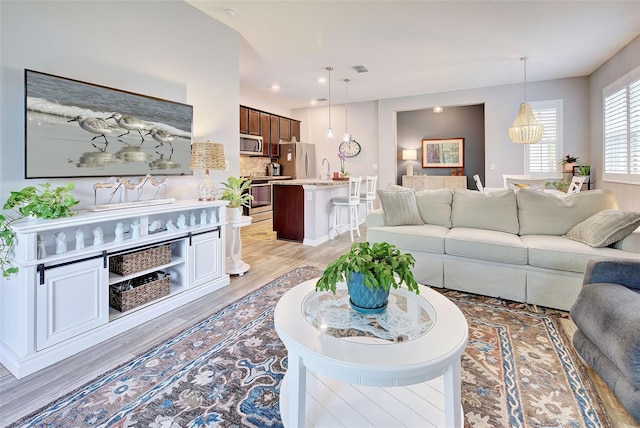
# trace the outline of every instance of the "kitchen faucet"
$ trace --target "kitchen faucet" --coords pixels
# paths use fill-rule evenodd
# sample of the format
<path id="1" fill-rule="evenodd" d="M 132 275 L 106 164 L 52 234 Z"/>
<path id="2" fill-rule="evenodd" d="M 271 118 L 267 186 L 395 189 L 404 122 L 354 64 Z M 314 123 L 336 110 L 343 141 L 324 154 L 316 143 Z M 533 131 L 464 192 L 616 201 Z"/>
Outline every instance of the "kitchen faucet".
<path id="1" fill-rule="evenodd" d="M 321 165 L 325 165 L 324 164 L 326 160 L 327 166 L 326 180 L 327 179 L 329 179 L 331 173 L 330 172 L 330 164 L 329 160 L 325 157 L 326 158 L 323 158 Z"/>

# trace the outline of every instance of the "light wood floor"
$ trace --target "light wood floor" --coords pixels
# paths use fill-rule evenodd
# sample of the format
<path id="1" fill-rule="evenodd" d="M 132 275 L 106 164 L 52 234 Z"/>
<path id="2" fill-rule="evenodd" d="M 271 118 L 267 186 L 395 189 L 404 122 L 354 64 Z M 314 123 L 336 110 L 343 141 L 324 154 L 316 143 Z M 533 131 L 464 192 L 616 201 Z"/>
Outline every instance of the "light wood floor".
<path id="1" fill-rule="evenodd" d="M 4 426 L 34 411 L 81 386 L 103 373 L 124 363 L 159 343 L 212 314 L 257 288 L 300 266 L 324 267 L 350 246 L 349 235 L 345 234 L 317 247 L 308 247 L 300 244 L 282 241 L 243 240 L 243 259 L 252 267 L 243 277 L 233 276 L 230 285 L 194 302 L 184 306 L 34 374 L 18 380 L 0 364 L 0 426 Z M 611 406 L 609 414 L 617 428 L 637 426 L 624 411 L 603 384 L 603 401 Z"/>

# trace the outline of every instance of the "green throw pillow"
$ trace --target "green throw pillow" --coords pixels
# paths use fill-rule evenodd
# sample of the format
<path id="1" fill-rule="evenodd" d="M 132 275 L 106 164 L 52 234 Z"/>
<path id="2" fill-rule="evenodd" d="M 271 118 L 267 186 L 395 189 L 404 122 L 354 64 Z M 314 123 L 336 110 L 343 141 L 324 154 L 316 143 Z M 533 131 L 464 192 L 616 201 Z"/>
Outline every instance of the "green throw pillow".
<path id="1" fill-rule="evenodd" d="M 578 224 L 571 229 L 564 236 L 572 240 L 584 243 L 592 247 L 597 248 L 606 247 L 624 238 L 629 235 L 640 226 L 640 212 L 634 212 L 609 209 L 597 213 Z"/>
<path id="2" fill-rule="evenodd" d="M 411 191 L 397 191 L 377 190 L 384 213 L 386 226 L 416 225 L 420 225 L 424 224 L 418 210 L 416 202 L 415 192 Z"/>

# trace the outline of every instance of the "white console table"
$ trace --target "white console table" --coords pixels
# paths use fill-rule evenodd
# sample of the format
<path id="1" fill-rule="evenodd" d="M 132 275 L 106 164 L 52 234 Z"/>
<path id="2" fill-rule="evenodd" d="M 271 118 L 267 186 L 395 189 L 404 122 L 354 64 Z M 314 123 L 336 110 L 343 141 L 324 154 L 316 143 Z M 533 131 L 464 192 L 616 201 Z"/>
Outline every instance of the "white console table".
<path id="1" fill-rule="evenodd" d="M 9 280 L 2 278 L 0 290 L 0 362 L 18 379 L 37 371 L 229 284 L 229 277 L 225 272 L 225 255 L 226 201 L 203 202 L 191 200 L 162 205 L 95 212 L 81 211 L 75 216 L 51 220 L 33 219 L 16 222 L 11 227 L 16 236 L 11 263 L 19 268 L 19 272 Z M 109 287 L 154 273 L 170 274 L 169 294 L 121 313 L 109 305 Z M 148 269 L 126 275 L 110 272 L 109 265 L 113 257 L 151 249 L 161 246 L 170 246 L 170 259 Z M 67 238 L 67 251 L 56 255 L 55 237 L 61 231 Z M 93 230 L 102 229 L 103 241 L 94 243 Z M 74 240 L 76 233 L 84 239 L 83 244 Z"/>
<path id="2" fill-rule="evenodd" d="M 456 188 L 467 188 L 467 176 L 438 176 L 432 175 L 410 176 L 404 175 L 402 178 L 402 186 L 411 188 L 417 191 L 435 189 L 439 189 L 448 188 L 453 191 Z"/>
<path id="3" fill-rule="evenodd" d="M 231 253 L 228 259 L 226 272 L 230 275 L 237 275 L 242 276 L 249 270 L 250 265 L 241 260 L 242 256 L 242 244 L 240 231 L 241 227 L 251 225 L 252 217 L 246 216 L 242 216 L 237 220 L 229 220 L 228 224 L 229 224 L 231 236 Z"/>

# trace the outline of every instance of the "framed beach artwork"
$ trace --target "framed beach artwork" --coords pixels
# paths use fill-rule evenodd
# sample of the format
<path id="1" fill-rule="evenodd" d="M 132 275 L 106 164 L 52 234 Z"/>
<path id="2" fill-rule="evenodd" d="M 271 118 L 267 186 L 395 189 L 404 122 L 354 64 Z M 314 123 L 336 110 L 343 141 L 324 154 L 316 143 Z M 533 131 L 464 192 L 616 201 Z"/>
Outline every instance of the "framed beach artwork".
<path id="1" fill-rule="evenodd" d="M 163 175 L 192 175 L 189 166 L 192 136 L 193 106 L 31 70 L 25 70 L 25 178 L 92 177 Z"/>
<path id="2" fill-rule="evenodd" d="M 422 168 L 460 168 L 464 167 L 464 138 L 454 138 L 452 139 L 422 139 Z"/>

